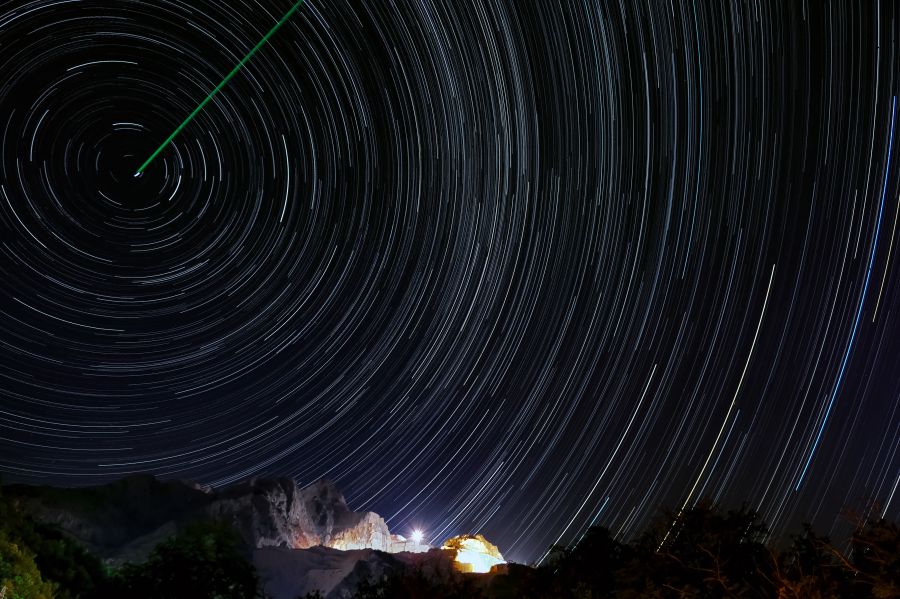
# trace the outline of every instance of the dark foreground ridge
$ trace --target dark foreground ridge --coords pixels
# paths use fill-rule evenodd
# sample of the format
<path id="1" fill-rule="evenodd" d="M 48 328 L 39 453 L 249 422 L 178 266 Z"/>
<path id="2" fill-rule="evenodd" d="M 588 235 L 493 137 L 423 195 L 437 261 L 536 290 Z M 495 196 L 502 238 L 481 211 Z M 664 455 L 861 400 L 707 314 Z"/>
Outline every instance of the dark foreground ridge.
<path id="1" fill-rule="evenodd" d="M 133 599 L 226 599 L 324 597 L 329 599 L 418 598 L 535 598 L 665 597 L 878 598 L 900 597 L 900 534 L 896 523 L 882 520 L 860 520 L 850 541 L 840 548 L 808 527 L 779 551 L 767 545 L 766 525 L 750 510 L 725 511 L 707 502 L 679 514 L 665 513 L 636 539 L 623 544 L 604 528 L 594 527 L 573 547 L 553 547 L 540 566 L 505 564 L 484 575 L 460 572 L 451 551 L 422 547 L 406 552 L 376 513 L 351 511 L 339 490 L 325 479 L 301 489 L 291 479 L 256 479 L 218 491 L 190 483 L 137 475 L 105 486 L 75 489 L 17 486 L 0 487 L 0 595 L 5 599 L 111 599 L 118 596 Z"/>

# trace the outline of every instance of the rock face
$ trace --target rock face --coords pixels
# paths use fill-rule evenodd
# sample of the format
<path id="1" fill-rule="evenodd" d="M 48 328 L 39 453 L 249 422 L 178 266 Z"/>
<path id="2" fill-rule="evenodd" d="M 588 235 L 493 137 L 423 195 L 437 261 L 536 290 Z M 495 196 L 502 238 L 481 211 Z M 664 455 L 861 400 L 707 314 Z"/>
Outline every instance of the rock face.
<path id="1" fill-rule="evenodd" d="M 400 536 L 391 534 L 383 518 L 373 512 L 355 512 L 349 509 L 342 494 L 330 481 L 322 479 L 300 490 L 291 479 L 254 479 L 248 482 L 228 489 L 219 495 L 205 510 L 209 516 L 231 522 L 250 546 L 255 548 L 276 547 L 299 549 L 322 546 L 343 550 L 372 549 L 395 553 L 401 551 L 427 551 L 429 546 L 410 543 Z"/>
<path id="2" fill-rule="evenodd" d="M 219 493 L 205 510 L 208 516 L 232 523 L 250 547 L 256 548 L 269 547 L 286 547 L 295 548 L 315 545 L 316 532 L 312 529 L 309 516 L 296 484 L 291 479 L 275 479 L 255 479 L 229 488 Z"/>
<path id="3" fill-rule="evenodd" d="M 491 543 L 482 535 L 466 535 L 454 537 L 445 542 L 442 549 L 447 550 L 453 554 L 456 566 L 459 571 L 475 573 L 488 573 L 495 567 L 506 564 L 505 560 L 497 547 Z"/>
<path id="4" fill-rule="evenodd" d="M 41 487 L 10 487 L 8 492 L 19 499 L 37 518 L 57 525 L 112 564 L 142 560 L 155 545 L 192 521 L 207 519 L 223 520 L 233 525 L 250 550 L 268 548 L 303 549 L 322 546 L 343 550 L 372 549 L 394 553 L 401 551 L 423 552 L 430 548 L 426 545 L 418 545 L 390 532 L 384 520 L 374 512 L 353 512 L 347 505 L 345 498 L 329 480 L 320 480 L 302 489 L 291 479 L 255 479 L 218 491 L 179 481 L 163 482 L 148 476 L 126 478 L 110 485 L 80 489 L 60 489 Z"/>

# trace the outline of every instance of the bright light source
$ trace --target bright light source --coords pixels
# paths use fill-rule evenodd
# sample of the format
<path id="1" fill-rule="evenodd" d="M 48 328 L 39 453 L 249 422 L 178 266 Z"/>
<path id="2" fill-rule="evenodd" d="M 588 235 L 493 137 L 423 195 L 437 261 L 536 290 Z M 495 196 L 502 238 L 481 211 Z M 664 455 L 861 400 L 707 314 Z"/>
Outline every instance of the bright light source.
<path id="1" fill-rule="evenodd" d="M 424 533 L 418 529 L 414 529 L 411 535 L 411 540 L 416 544 L 421 544 L 424 537 Z"/>

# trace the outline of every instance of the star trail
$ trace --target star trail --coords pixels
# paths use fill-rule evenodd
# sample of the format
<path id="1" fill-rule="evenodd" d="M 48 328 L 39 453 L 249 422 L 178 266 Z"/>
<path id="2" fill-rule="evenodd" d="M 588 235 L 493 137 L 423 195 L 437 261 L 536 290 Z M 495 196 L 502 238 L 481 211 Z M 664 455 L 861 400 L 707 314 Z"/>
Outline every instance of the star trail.
<path id="1" fill-rule="evenodd" d="M 759 510 L 776 538 L 804 520 L 837 537 L 853 528 L 844 512 L 900 518 L 900 269 L 898 265 L 900 29 L 896 2 L 437 1 L 269 0 L 181 1 L 16 0 L 0 4 L 0 471 L 5 481 L 61 485 L 92 485 L 141 471 L 222 486 L 254 475 L 292 476 L 302 483 L 328 476 L 344 490 L 352 507 L 383 513 L 393 530 L 420 528 L 430 542 L 481 531 L 513 561 L 537 561 L 551 543 L 573 543 L 594 523 L 628 540 L 667 506 L 678 510 L 704 498 Z M 191 115 L 165 150 L 141 165 Z"/>

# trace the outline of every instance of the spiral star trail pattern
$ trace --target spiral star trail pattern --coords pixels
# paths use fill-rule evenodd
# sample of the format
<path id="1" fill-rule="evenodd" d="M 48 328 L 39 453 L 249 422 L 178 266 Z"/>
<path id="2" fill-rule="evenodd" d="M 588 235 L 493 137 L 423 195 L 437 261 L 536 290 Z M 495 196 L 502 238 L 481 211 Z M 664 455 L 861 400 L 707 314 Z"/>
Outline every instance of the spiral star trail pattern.
<path id="1" fill-rule="evenodd" d="M 512 560 L 533 561 L 553 542 L 571 543 L 595 523 L 626 539 L 641 530 L 663 504 L 677 509 L 705 498 L 759 509 L 777 537 L 805 519 L 836 536 L 847 531 L 842 509 L 896 519 L 900 514 L 900 325 L 898 94 L 900 35 L 896 2 L 706 2 L 354 1 L 310 0 L 137 179 L 132 174 L 292 5 L 286 1 L 167 2 L 43 0 L 0 4 L 0 468 L 6 480 L 67 485 L 100 483 L 139 471 L 221 485 L 254 475 L 288 475 L 304 483 L 326 475 L 346 490 L 352 507 L 384 513 L 395 531 L 421 526 L 433 541 L 458 533 L 482 531 Z"/>

